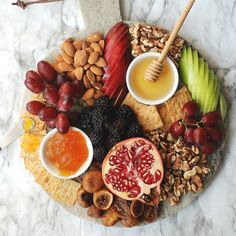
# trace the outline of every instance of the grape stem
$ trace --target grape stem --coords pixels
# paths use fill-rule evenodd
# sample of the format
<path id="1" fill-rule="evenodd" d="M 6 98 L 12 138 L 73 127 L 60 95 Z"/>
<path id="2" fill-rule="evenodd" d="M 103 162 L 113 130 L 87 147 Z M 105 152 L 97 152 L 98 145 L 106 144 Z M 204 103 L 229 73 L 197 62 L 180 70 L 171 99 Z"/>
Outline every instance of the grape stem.
<path id="1" fill-rule="evenodd" d="M 11 4 L 22 8 L 23 9 L 27 8 L 26 7 L 26 6 L 34 4 L 47 3 L 54 2 L 58 2 L 63 0 L 38 0 L 30 2 L 26 2 L 19 0 L 18 0 L 14 3 Z"/>

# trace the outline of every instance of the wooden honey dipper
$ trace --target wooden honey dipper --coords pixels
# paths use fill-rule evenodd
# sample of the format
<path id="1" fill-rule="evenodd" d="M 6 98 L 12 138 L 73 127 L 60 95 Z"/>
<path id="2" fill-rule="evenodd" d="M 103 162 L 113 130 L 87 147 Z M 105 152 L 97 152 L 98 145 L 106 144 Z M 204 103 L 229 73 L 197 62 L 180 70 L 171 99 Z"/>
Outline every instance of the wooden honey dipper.
<path id="1" fill-rule="evenodd" d="M 192 7 L 195 2 L 195 0 L 189 0 L 189 1 L 183 12 L 180 17 L 171 33 L 169 38 L 160 56 L 157 60 L 153 60 L 151 64 L 148 67 L 145 73 L 145 79 L 148 80 L 155 82 L 155 81 L 159 79 L 161 73 L 163 68 L 163 64 L 162 64 L 167 55 L 170 48 L 174 42 L 178 33 L 190 11 Z"/>

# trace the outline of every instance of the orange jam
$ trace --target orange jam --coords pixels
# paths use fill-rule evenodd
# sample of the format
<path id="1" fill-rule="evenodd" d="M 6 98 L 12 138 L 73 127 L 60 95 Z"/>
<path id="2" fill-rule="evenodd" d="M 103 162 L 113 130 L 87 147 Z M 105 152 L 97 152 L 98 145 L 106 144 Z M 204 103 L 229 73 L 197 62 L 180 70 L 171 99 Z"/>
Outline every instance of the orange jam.
<path id="1" fill-rule="evenodd" d="M 57 132 L 50 138 L 45 147 L 45 154 L 48 159 L 60 172 L 61 176 L 69 176 L 75 174 L 82 165 L 88 158 L 88 153 L 89 153 L 87 144 L 85 139 L 81 133 L 77 131 L 70 129 L 69 132 L 63 135 Z"/>

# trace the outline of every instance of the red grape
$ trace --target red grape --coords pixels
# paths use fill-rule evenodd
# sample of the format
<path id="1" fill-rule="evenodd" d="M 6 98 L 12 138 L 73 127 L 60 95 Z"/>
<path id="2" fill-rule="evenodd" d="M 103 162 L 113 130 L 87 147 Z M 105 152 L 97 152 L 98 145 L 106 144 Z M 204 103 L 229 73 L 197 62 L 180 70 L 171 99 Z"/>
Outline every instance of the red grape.
<path id="1" fill-rule="evenodd" d="M 76 92 L 76 86 L 71 82 L 66 82 L 60 87 L 59 92 L 59 96 L 66 95 L 73 97 L 75 96 Z"/>
<path id="2" fill-rule="evenodd" d="M 209 154 L 207 155 L 213 154 L 216 150 L 217 148 L 215 143 L 211 141 L 208 142 L 201 147 L 201 151 L 205 154 Z"/>
<path id="3" fill-rule="evenodd" d="M 203 115 L 202 120 L 203 124 L 207 126 L 214 126 L 220 124 L 221 120 L 221 117 L 219 113 L 217 112 L 208 112 L 210 113 L 205 113 L 207 114 Z"/>
<path id="4" fill-rule="evenodd" d="M 59 73 L 56 78 L 56 82 L 58 86 L 59 87 L 60 87 L 66 82 L 69 80 L 67 75 L 64 73 Z"/>
<path id="5" fill-rule="evenodd" d="M 200 145 L 204 145 L 207 141 L 207 133 L 205 129 L 203 128 L 199 128 L 201 127 L 197 128 L 196 128 L 193 133 L 193 139 L 195 144 Z"/>
<path id="6" fill-rule="evenodd" d="M 57 104 L 58 109 L 61 111 L 66 111 L 70 110 L 73 105 L 73 100 L 70 96 L 64 95 L 62 95 L 59 100 Z"/>
<path id="7" fill-rule="evenodd" d="M 224 135 L 223 134 L 222 130 L 218 128 L 214 127 L 207 127 L 207 132 L 210 138 L 214 141 L 220 142 L 223 138 Z"/>
<path id="8" fill-rule="evenodd" d="M 192 144 L 194 143 L 193 137 L 194 129 L 192 128 L 187 128 L 184 133 L 184 138 L 187 143 Z"/>
<path id="9" fill-rule="evenodd" d="M 30 113 L 34 115 L 38 115 L 41 109 L 45 107 L 45 104 L 42 103 L 38 101 L 34 100 L 35 101 L 31 101 L 26 104 L 26 110 Z"/>
<path id="10" fill-rule="evenodd" d="M 189 117 L 196 115 L 199 111 L 199 106 L 196 102 L 192 101 L 190 101 L 186 103 L 183 108 L 183 112 L 185 116 L 191 116 Z"/>
<path id="11" fill-rule="evenodd" d="M 24 82 L 26 87 L 32 92 L 38 94 L 42 92 L 44 88 L 44 85 L 42 80 L 40 76 L 37 72 L 30 70 L 31 71 L 27 71 L 26 76 L 25 82 Z"/>
<path id="12" fill-rule="evenodd" d="M 40 61 L 39 63 L 38 61 L 37 68 L 38 72 L 45 81 L 51 82 L 55 80 L 56 80 L 57 72 L 55 70 L 48 62 L 44 61 Z"/>
<path id="13" fill-rule="evenodd" d="M 58 90 L 56 86 L 52 85 L 47 85 L 43 92 L 43 96 L 45 100 L 46 99 L 48 103 L 48 104 L 52 105 L 56 105 L 59 99 Z"/>
<path id="14" fill-rule="evenodd" d="M 185 130 L 185 126 L 178 121 L 175 122 L 170 126 L 169 131 L 173 137 L 179 138 L 178 137 L 183 135 Z"/>
<path id="15" fill-rule="evenodd" d="M 73 80 L 73 83 L 76 87 L 76 96 L 79 98 L 81 98 L 86 90 L 86 87 L 85 87 L 83 82 L 79 80 L 75 79 L 77 80 Z"/>
<path id="16" fill-rule="evenodd" d="M 39 116 L 40 120 L 45 121 L 49 121 L 55 118 L 56 118 L 57 114 L 57 112 L 55 108 L 53 107 L 46 107 L 42 109 L 41 109 L 39 113 Z"/>
<path id="17" fill-rule="evenodd" d="M 59 133 L 64 134 L 68 132 L 69 128 L 70 125 L 69 120 L 66 114 L 62 113 L 59 113 L 56 118 L 56 123 L 55 121 L 56 127 Z"/>
<path id="18" fill-rule="evenodd" d="M 197 123 L 197 122 L 196 118 L 187 116 L 186 117 L 185 115 L 184 120 L 187 125 L 193 125 Z"/>
<path id="19" fill-rule="evenodd" d="M 55 119 L 51 120 L 46 122 L 46 123 L 49 128 L 54 129 L 56 127 L 55 123 Z"/>

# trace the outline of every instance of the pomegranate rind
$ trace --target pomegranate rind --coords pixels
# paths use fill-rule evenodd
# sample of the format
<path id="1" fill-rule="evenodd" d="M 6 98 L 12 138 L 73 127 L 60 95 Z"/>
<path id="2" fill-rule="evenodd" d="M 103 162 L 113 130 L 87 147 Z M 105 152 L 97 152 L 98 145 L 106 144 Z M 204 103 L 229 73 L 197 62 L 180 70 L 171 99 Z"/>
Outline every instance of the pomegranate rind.
<path id="1" fill-rule="evenodd" d="M 159 193 L 160 189 L 160 185 L 162 181 L 164 173 L 162 158 L 160 153 L 157 148 L 153 143 L 146 139 L 140 137 L 128 139 L 116 144 L 109 152 L 106 156 L 103 162 L 102 167 L 102 174 L 103 180 L 107 188 L 114 194 L 126 200 L 133 200 L 138 199 L 144 194 L 150 194 L 151 188 L 156 188 Z"/>

